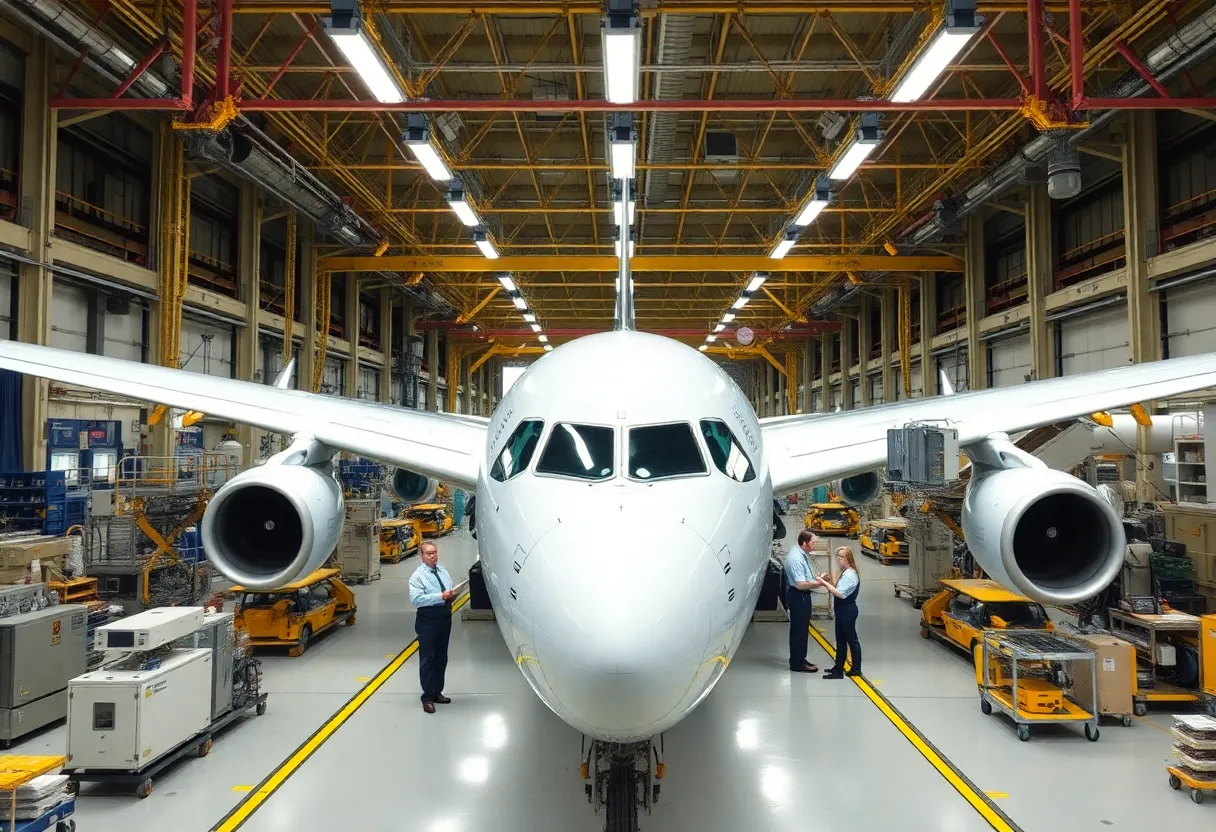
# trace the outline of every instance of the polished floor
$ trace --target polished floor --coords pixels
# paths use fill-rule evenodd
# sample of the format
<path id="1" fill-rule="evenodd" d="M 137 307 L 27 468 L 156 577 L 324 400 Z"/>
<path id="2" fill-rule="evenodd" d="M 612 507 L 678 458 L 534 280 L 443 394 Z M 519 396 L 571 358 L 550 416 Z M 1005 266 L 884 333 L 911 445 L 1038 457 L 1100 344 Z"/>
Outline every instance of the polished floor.
<path id="1" fill-rule="evenodd" d="M 424 832 L 595 832 L 603 826 L 587 804 L 579 777 L 580 737 L 548 712 L 528 688 L 506 653 L 494 623 L 456 620 L 446 692 L 455 700 L 431 716 L 419 708 L 416 659 L 408 662 L 277 790 L 241 828 L 263 832 L 309 829 L 388 829 Z M 729 671 L 705 703 L 665 738 L 667 773 L 660 801 L 641 829 L 671 832 L 733 830 L 926 830 L 962 832 L 992 828 L 853 683 L 790 673 L 785 669 L 786 626 L 781 624 L 753 624 Z M 1216 804 L 1197 805 L 1168 788 L 1164 767 L 1170 760 L 1169 718 L 1161 713 L 1136 721 L 1129 729 L 1112 722 L 1094 744 L 1068 728 L 1041 729 L 1029 743 L 1019 742 L 1007 720 L 982 715 L 967 659 L 917 635 L 917 612 L 893 595 L 892 582 L 906 571 L 862 558 L 861 632 L 867 677 L 930 741 L 1023 830 L 1140 828 L 1203 829 L 1216 824 Z M 268 713 L 243 720 L 218 739 L 207 759 L 188 758 L 158 778 L 147 800 L 86 786 L 78 803 L 78 827 L 89 832 L 209 829 L 344 704 L 414 637 L 406 583 L 417 562 L 411 558 L 368 586 L 358 587 L 358 623 L 320 638 L 303 657 L 265 656 Z M 455 576 L 464 573 L 475 557 L 473 541 L 460 532 L 441 541 L 441 557 Z M 17 745 L 13 753 L 64 753 L 62 726 Z M 811 659 L 824 667 L 827 657 L 812 641 Z M 831 641 L 830 621 L 818 623 Z"/>

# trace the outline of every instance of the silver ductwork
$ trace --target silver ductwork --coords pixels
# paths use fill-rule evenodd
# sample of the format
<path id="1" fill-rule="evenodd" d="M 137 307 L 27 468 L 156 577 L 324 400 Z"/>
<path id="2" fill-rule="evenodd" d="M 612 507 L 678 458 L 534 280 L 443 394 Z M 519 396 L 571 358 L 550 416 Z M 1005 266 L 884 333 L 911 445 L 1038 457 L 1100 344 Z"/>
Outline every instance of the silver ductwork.
<path id="1" fill-rule="evenodd" d="M 664 14 L 659 17 L 655 60 L 655 64 L 679 66 L 688 63 L 696 17 L 692 15 Z M 650 114 L 647 141 L 647 163 L 652 164 L 672 161 L 679 116 L 677 112 L 656 112 Z M 676 100 L 682 98 L 685 76 L 682 70 L 656 71 L 654 81 L 654 98 L 658 100 Z M 643 196 L 646 205 L 656 205 L 666 200 L 672 170 L 647 170 Z"/>
<path id="2" fill-rule="evenodd" d="M 93 68 L 119 82 L 126 78 L 138 63 L 137 59 L 127 53 L 111 38 L 56 0 L 0 0 L 0 6 L 9 10 L 22 22 L 34 28 L 69 51 L 78 52 L 83 48 L 87 49 L 86 60 Z M 146 69 L 133 85 L 133 89 L 144 96 L 155 98 L 169 97 L 172 91 L 165 81 Z"/>
<path id="3" fill-rule="evenodd" d="M 1079 165 L 1073 163 L 1077 145 L 1096 134 L 1113 120 L 1118 111 L 1108 110 L 1095 116 L 1085 129 L 1053 131 L 1040 135 L 1028 143 L 1008 160 L 951 201 L 955 215 L 963 218 L 1026 179 L 1031 169 L 1047 166 L 1049 190 L 1054 198 L 1066 198 L 1079 192 L 1081 186 Z M 1216 6 L 1212 6 L 1199 17 L 1168 37 L 1144 58 L 1143 63 L 1158 80 L 1163 82 L 1216 52 Z M 1149 84 L 1136 72 L 1130 70 L 1099 93 L 1100 98 L 1130 98 L 1139 96 L 1150 90 Z M 920 244 L 939 241 L 944 234 L 930 233 L 921 226 L 908 231 L 903 239 Z"/>
<path id="4" fill-rule="evenodd" d="M 335 194 L 311 172 L 288 154 L 244 117 L 240 117 L 235 123 L 220 131 L 190 131 L 185 138 L 186 153 L 191 159 L 215 163 L 234 173 L 311 218 L 321 232 L 331 235 L 346 245 L 356 248 L 375 246 L 381 239 L 376 230 Z"/>

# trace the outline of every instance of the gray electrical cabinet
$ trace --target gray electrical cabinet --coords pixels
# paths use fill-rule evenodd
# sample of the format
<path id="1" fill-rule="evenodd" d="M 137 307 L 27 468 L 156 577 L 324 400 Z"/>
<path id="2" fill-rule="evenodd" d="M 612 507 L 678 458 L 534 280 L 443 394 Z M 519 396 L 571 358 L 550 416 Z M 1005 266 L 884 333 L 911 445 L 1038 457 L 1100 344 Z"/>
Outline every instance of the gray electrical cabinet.
<path id="1" fill-rule="evenodd" d="M 887 479 L 892 482 L 901 482 L 913 485 L 942 485 L 959 479 L 959 447 L 957 430 L 926 425 L 909 425 L 902 428 L 889 429 L 887 433 L 888 458 L 887 463 Z"/>
<path id="2" fill-rule="evenodd" d="M 203 648 L 212 650 L 212 678 L 211 717 L 212 723 L 232 709 L 233 697 L 235 633 L 233 612 L 218 612 L 205 615 L 202 627 L 174 643 L 177 647 Z"/>
<path id="3" fill-rule="evenodd" d="M 58 605 L 36 611 L 0 619 L 0 743 L 7 745 L 17 738 L 66 717 L 67 713 L 67 689 L 69 680 L 86 672 L 87 609 L 78 605 Z"/>

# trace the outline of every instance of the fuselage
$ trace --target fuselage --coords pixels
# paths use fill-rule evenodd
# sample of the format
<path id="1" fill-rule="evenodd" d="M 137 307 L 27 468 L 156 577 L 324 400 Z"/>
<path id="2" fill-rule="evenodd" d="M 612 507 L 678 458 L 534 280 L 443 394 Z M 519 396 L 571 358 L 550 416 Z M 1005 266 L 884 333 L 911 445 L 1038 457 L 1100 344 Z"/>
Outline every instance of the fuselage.
<path id="1" fill-rule="evenodd" d="M 478 489 L 477 531 L 480 557 L 500 628 L 518 666 L 538 696 L 569 725 L 600 740 L 626 742 L 647 739 L 674 726 L 708 694 L 734 655 L 754 610 L 770 548 L 772 529 L 772 487 L 756 414 L 740 389 L 719 366 L 693 349 L 669 339 L 637 332 L 610 332 L 578 339 L 542 357 L 511 387 L 492 416 Z"/>

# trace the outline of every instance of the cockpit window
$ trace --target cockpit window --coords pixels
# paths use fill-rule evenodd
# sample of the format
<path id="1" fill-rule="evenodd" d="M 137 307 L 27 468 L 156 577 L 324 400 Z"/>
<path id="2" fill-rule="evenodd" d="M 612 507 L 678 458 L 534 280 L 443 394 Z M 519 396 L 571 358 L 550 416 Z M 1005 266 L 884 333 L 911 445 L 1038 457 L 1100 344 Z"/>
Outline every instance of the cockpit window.
<path id="1" fill-rule="evenodd" d="M 501 482 L 511 479 L 528 468 L 543 430 L 543 422 L 539 420 L 525 420 L 519 424 L 510 436 L 495 460 L 490 473 L 492 479 Z"/>
<path id="2" fill-rule="evenodd" d="M 614 471 L 614 429 L 609 427 L 559 423 L 554 427 L 536 468 L 537 473 L 558 475 L 590 480 L 599 480 L 611 477 Z"/>
<path id="3" fill-rule="evenodd" d="M 707 473 L 705 463 L 690 425 L 686 423 L 640 427 L 629 429 L 629 445 L 628 468 L 630 478 L 651 480 Z"/>
<path id="4" fill-rule="evenodd" d="M 700 427 L 715 466 L 723 473 L 739 482 L 747 482 L 755 479 L 756 474 L 753 466 L 734 435 L 726 424 L 719 420 L 701 420 Z"/>

